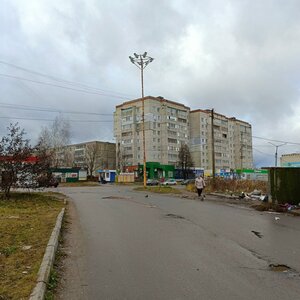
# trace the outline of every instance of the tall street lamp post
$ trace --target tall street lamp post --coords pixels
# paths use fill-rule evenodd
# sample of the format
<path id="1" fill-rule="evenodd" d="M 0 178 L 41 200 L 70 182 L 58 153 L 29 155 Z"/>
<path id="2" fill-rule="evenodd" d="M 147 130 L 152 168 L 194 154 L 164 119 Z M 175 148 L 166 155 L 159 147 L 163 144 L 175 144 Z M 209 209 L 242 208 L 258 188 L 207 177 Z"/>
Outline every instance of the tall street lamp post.
<path id="1" fill-rule="evenodd" d="M 286 145 L 286 143 L 281 144 L 277 145 L 270 142 L 267 142 L 276 147 L 275 156 L 275 167 L 277 167 L 277 162 L 278 158 L 277 160 L 278 152 L 278 147 Z"/>
<path id="2" fill-rule="evenodd" d="M 144 187 L 146 187 L 146 182 L 147 178 L 146 173 L 146 159 L 145 138 L 145 119 L 144 114 L 145 116 L 144 109 L 144 80 L 143 76 L 144 76 L 143 72 L 147 65 L 152 62 L 155 59 L 147 55 L 146 51 L 143 55 L 134 53 L 134 57 L 129 56 L 130 61 L 135 65 L 141 70 L 141 78 L 142 98 L 142 123 L 143 143 L 143 175 Z"/>

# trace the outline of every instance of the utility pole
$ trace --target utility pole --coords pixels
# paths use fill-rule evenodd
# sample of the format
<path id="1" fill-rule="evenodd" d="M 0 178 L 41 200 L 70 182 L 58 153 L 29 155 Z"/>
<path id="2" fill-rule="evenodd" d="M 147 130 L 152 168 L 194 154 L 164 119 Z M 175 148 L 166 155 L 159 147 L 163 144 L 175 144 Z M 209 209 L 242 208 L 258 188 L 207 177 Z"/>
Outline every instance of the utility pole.
<path id="1" fill-rule="evenodd" d="M 243 145 L 244 147 L 243 140 L 243 132 L 241 132 L 241 139 L 240 143 L 241 141 L 240 152 L 241 166 L 241 172 L 242 174 L 243 164 Z"/>
<path id="2" fill-rule="evenodd" d="M 143 55 L 134 53 L 134 57 L 129 56 L 130 61 L 135 65 L 141 70 L 141 79 L 142 99 L 142 120 L 143 150 L 143 179 L 144 187 L 146 187 L 147 174 L 146 173 L 146 163 L 145 134 L 145 122 L 144 101 L 144 76 L 143 72 L 147 65 L 152 62 L 155 59 L 147 55 L 146 51 Z"/>
<path id="3" fill-rule="evenodd" d="M 277 160 L 278 152 L 278 147 L 280 147 L 286 145 L 286 143 L 281 144 L 277 145 L 270 142 L 267 142 L 276 147 L 275 154 L 275 167 L 277 167 L 277 161 L 278 159 Z"/>
<path id="4" fill-rule="evenodd" d="M 214 109 L 211 109 L 211 136 L 212 142 L 211 140 L 212 154 L 211 152 L 212 156 L 212 174 L 213 180 L 215 177 L 215 149 L 214 145 L 215 147 L 214 134 Z"/>

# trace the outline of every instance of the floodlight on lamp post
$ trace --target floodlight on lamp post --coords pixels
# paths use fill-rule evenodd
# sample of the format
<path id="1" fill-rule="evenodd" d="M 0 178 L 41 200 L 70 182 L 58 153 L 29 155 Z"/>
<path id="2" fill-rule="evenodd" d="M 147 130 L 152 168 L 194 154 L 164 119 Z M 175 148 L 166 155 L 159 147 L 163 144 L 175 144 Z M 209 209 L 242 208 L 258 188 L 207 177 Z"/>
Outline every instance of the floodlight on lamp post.
<path id="1" fill-rule="evenodd" d="M 143 55 L 134 53 L 134 57 L 130 56 L 129 57 L 130 61 L 135 65 L 141 70 L 141 78 L 142 98 L 142 123 L 143 143 L 143 177 L 144 187 L 146 187 L 146 160 L 145 139 L 145 128 L 144 107 L 144 86 L 143 71 L 149 63 L 150 63 L 155 59 L 147 55 L 147 51 L 146 53 L 145 51 Z"/>

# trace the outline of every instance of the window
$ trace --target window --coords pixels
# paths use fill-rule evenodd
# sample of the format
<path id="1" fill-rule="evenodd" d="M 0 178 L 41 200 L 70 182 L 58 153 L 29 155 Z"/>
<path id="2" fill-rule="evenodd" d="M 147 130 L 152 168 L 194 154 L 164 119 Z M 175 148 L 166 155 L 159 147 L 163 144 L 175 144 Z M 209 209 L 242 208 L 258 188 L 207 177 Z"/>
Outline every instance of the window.
<path id="1" fill-rule="evenodd" d="M 122 125 L 122 130 L 127 130 L 132 128 L 132 124 L 128 124 L 126 125 Z"/>
<path id="2" fill-rule="evenodd" d="M 132 121 L 132 116 L 127 116 L 122 118 L 122 122 L 125 122 Z"/>
<path id="3" fill-rule="evenodd" d="M 168 139 L 168 143 L 177 143 L 177 139 L 169 138 Z"/>

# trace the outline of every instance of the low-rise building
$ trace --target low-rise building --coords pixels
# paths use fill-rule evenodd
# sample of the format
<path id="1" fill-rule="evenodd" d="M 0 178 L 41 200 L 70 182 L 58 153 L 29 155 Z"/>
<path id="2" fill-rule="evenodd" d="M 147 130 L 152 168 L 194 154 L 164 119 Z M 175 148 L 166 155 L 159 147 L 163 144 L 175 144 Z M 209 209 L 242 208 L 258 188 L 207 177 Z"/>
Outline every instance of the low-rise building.
<path id="1" fill-rule="evenodd" d="M 59 167 L 77 167 L 84 168 L 89 170 L 89 174 L 97 175 L 96 170 L 101 169 L 106 169 L 115 170 L 116 166 L 116 158 L 115 154 L 116 152 L 116 148 L 114 143 L 98 141 L 91 141 L 89 142 L 74 144 L 66 146 L 60 150 L 59 157 Z"/>
<path id="2" fill-rule="evenodd" d="M 292 153 L 290 154 L 283 154 L 280 158 L 280 166 L 283 167 L 300 167 L 300 153 Z"/>

